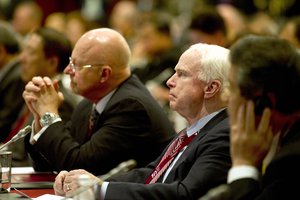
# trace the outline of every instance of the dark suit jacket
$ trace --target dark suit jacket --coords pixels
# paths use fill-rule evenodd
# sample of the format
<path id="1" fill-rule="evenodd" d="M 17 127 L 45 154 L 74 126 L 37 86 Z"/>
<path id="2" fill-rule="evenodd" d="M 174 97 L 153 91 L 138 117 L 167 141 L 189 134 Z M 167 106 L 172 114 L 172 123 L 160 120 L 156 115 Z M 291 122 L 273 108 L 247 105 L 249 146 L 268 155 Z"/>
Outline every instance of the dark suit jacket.
<path id="1" fill-rule="evenodd" d="M 237 199 L 242 200 L 251 200 L 255 199 L 268 200 L 299 199 L 300 162 L 300 119 L 290 130 L 282 142 L 281 148 L 274 158 L 267 167 L 266 172 L 262 178 L 262 182 L 258 182 L 248 178 L 244 179 L 237 180 L 229 185 L 229 198 L 227 199 L 233 200 Z"/>
<path id="2" fill-rule="evenodd" d="M 0 142 L 3 142 L 9 134 L 11 130 L 13 124 L 17 118 L 19 111 L 22 107 L 25 102 L 22 96 L 25 86 L 25 85 L 21 79 L 20 80 L 19 62 L 15 60 L 6 65 L 4 70 L 7 71 L 3 74 L 3 78 L 0 81 L 0 97 L 1 95 L 0 102 Z"/>
<path id="3" fill-rule="evenodd" d="M 139 166 L 144 166 L 156 157 L 157 157 L 175 134 L 173 127 L 159 105 L 153 98 L 136 76 L 131 76 L 115 92 L 97 121 L 93 131 L 92 137 L 88 139 L 88 122 L 92 107 L 92 103 L 84 99 L 77 107 L 74 112 L 71 120 L 66 124 L 63 122 L 58 122 L 53 124 L 44 132 L 35 145 L 30 145 L 27 138 L 26 147 L 34 161 L 36 170 L 68 170 L 81 168 L 97 175 L 104 174 L 116 166 L 121 162 L 130 159 L 135 159 Z"/>
<path id="4" fill-rule="evenodd" d="M 126 200 L 155 199 L 159 200 L 164 199 L 168 199 L 172 200 L 179 199 L 194 199 L 206 193 L 208 189 L 219 184 L 226 182 L 227 172 L 231 165 L 231 161 L 229 151 L 229 127 L 227 114 L 225 110 L 217 115 L 206 124 L 183 153 L 170 172 L 164 183 L 160 183 L 163 176 L 159 179 L 157 183 L 148 185 L 144 184 L 145 181 L 160 160 L 164 153 L 153 162 L 148 165 L 147 167 L 133 170 L 126 174 L 115 177 L 112 178 L 107 188 L 105 199 L 119 199 Z"/>

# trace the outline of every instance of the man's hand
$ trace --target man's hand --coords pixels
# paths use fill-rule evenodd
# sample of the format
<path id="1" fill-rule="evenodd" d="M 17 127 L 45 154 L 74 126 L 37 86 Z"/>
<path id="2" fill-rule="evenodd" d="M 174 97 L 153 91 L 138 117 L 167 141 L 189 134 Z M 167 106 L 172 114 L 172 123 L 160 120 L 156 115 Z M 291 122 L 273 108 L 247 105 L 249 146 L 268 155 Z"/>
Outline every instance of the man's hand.
<path id="1" fill-rule="evenodd" d="M 32 84 L 28 85 L 29 87 L 26 86 L 26 91 L 30 92 L 35 94 L 36 98 L 36 101 L 32 104 L 34 108 L 39 115 L 41 117 L 45 112 L 49 112 L 58 114 L 58 108 L 62 101 L 63 101 L 63 97 L 58 91 L 57 92 L 58 88 L 57 82 L 52 83 L 51 79 L 47 77 L 42 78 L 40 77 L 34 77 L 31 82 Z"/>
<path id="2" fill-rule="evenodd" d="M 65 171 L 60 172 L 57 176 L 55 180 L 54 186 L 55 194 L 57 195 L 66 196 L 70 196 L 70 195 L 75 193 L 76 190 L 80 187 L 79 183 L 79 179 L 80 175 L 84 175 L 82 174 L 88 175 L 91 180 L 95 181 L 95 183 L 97 182 L 101 183 L 103 181 L 97 177 L 83 169 L 79 169 L 77 170 L 73 170 L 69 172 Z"/>
<path id="3" fill-rule="evenodd" d="M 63 186 L 64 188 L 64 180 L 68 173 L 68 171 L 62 171 L 56 176 L 55 180 L 53 188 L 54 187 L 55 194 L 61 196 L 65 196 L 66 194 L 66 192 L 64 192 L 68 189 L 66 187 L 64 190 Z"/>
<path id="4" fill-rule="evenodd" d="M 57 81 L 52 82 L 50 78 L 46 77 L 42 78 L 43 77 L 34 77 L 31 82 L 30 80 L 25 87 L 25 91 L 23 93 L 23 97 L 27 105 L 32 113 L 40 116 L 47 112 L 57 113 L 58 108 L 60 104 L 63 100 L 63 95 L 58 90 L 58 85 Z"/>
<path id="5" fill-rule="evenodd" d="M 64 99 L 64 98 L 61 92 L 59 92 L 58 81 L 56 81 L 52 82 L 50 78 L 46 77 L 42 78 L 43 77 L 35 77 L 30 81 L 28 82 L 23 93 L 23 97 L 29 109 L 33 115 L 35 120 L 36 128 L 35 126 L 35 131 L 39 131 L 40 129 L 39 120 L 44 113 L 47 112 L 58 114 L 58 108 L 61 103 Z"/>
<path id="6" fill-rule="evenodd" d="M 231 117 L 230 123 L 231 131 L 230 129 L 231 154 L 233 166 L 242 165 L 250 165 L 256 167 L 260 165 L 262 161 L 265 157 L 269 150 L 271 145 L 273 136 L 270 125 L 271 112 L 269 108 L 264 109 L 262 116 L 257 126 L 255 122 L 256 118 L 254 112 L 254 105 L 252 101 L 248 101 L 247 103 L 241 103 L 238 108 L 236 112 L 231 112 L 230 118 Z"/>

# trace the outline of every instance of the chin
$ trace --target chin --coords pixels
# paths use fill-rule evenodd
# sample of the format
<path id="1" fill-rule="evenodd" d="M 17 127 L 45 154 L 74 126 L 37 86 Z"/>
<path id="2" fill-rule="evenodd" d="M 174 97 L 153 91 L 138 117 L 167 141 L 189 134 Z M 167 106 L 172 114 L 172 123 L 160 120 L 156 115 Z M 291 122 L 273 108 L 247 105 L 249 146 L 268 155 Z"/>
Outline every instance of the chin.
<path id="1" fill-rule="evenodd" d="M 176 104 L 173 102 L 174 103 L 170 102 L 169 105 L 170 109 L 175 110 L 176 108 Z"/>

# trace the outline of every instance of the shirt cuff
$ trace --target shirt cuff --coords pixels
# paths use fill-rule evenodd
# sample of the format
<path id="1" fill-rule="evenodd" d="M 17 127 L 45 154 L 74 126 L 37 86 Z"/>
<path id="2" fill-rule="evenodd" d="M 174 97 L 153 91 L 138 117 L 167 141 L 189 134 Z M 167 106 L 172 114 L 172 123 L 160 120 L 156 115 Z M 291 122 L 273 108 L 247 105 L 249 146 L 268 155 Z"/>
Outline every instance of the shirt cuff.
<path id="1" fill-rule="evenodd" d="M 251 178 L 255 180 L 258 180 L 259 178 L 259 172 L 256 167 L 246 165 L 242 165 L 240 166 L 236 166 L 231 168 L 229 171 L 227 179 L 227 183 L 231 183 L 236 180 L 244 178 Z"/>
<path id="2" fill-rule="evenodd" d="M 103 200 L 104 200 L 106 193 L 109 182 L 105 182 L 105 180 L 100 187 L 101 187 L 100 194 L 100 199 Z"/>
<path id="3" fill-rule="evenodd" d="M 32 145 L 36 143 L 40 137 L 50 125 L 49 125 L 42 127 L 42 129 L 38 132 L 36 134 L 33 128 L 31 134 L 30 138 L 30 142 Z M 55 119 L 51 125 L 59 121 L 63 121 L 62 120 L 61 118 L 56 118 L 58 119 Z M 34 127 L 34 120 L 32 123 L 32 127 Z"/>

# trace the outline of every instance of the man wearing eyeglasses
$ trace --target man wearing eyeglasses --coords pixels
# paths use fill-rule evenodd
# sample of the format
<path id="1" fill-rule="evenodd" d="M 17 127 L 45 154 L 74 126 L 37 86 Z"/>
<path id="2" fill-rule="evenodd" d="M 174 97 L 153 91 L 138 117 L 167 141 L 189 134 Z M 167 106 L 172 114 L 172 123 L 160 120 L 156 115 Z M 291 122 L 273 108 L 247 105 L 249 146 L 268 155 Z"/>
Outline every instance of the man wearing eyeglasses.
<path id="1" fill-rule="evenodd" d="M 33 131 L 26 141 L 28 150 L 36 165 L 41 162 L 47 163 L 47 170 L 67 170 L 79 168 L 85 169 L 96 175 L 104 174 L 119 163 L 131 159 L 135 159 L 138 166 L 143 166 L 158 156 L 176 132 L 161 108 L 137 77 L 131 74 L 129 66 L 130 50 L 124 38 L 117 32 L 111 29 L 103 28 L 89 31 L 80 38 L 76 44 L 71 55 L 69 64 L 64 71 L 72 79 L 70 84 L 72 91 L 84 97 L 75 110 L 70 121 L 66 123 L 60 119 L 57 109 L 63 98 L 55 81 L 53 82 L 47 77 L 34 77 L 26 86 L 23 96 L 30 111 L 34 114 Z M 90 120 L 91 113 L 94 109 L 97 113 L 96 117 Z"/>

